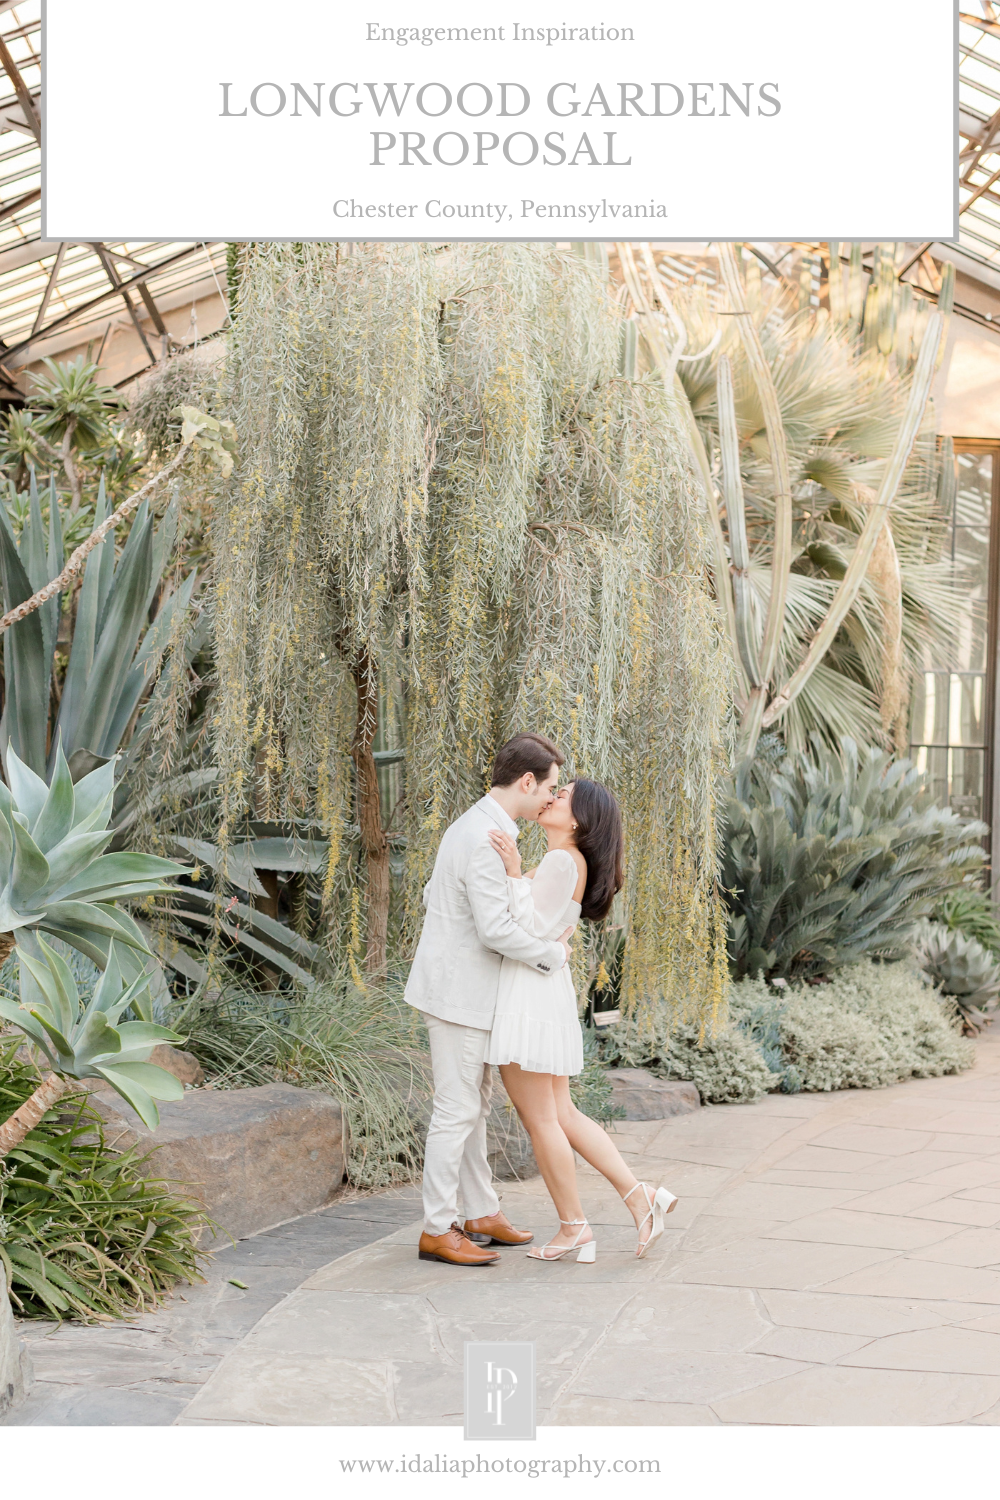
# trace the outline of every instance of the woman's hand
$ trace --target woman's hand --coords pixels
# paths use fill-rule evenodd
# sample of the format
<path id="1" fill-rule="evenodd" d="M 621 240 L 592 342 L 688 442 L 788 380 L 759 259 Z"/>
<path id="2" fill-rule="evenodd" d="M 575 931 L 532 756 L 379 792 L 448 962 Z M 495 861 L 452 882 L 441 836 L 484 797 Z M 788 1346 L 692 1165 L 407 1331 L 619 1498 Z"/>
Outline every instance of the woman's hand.
<path id="1" fill-rule="evenodd" d="M 492 829 L 489 833 L 489 838 L 493 848 L 499 853 L 503 861 L 507 875 L 518 879 L 521 875 L 521 861 L 516 840 L 498 829 Z"/>

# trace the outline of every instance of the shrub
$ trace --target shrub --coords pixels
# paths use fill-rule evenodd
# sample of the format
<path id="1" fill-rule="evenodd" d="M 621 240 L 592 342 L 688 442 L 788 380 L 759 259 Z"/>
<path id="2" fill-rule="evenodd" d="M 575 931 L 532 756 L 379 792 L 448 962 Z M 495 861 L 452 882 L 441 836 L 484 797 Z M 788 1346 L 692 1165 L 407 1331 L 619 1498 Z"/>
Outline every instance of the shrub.
<path id="1" fill-rule="evenodd" d="M 729 1021 L 700 1044 L 696 1029 L 680 1027 L 670 1035 L 624 1022 L 605 1043 L 605 1057 L 626 1066 L 646 1067 L 662 1076 L 693 1080 L 704 1103 L 746 1103 L 777 1087 L 789 1092 L 882 1087 L 912 1077 L 929 1077 L 958 1072 L 972 1065 L 975 1051 L 912 962 L 885 964 L 863 961 L 842 969 L 830 982 L 819 985 L 795 984 L 779 991 L 760 979 L 746 979 L 729 985 Z"/>
<path id="2" fill-rule="evenodd" d="M 722 879 L 730 909 L 729 952 L 732 977 L 800 978 L 830 975 L 840 966 L 866 957 L 890 960 L 905 957 L 914 924 L 983 863 L 983 824 L 963 822 L 950 810 L 933 806 L 913 765 L 875 749 L 861 750 L 845 737 L 838 755 L 816 741 L 810 753 L 787 758 L 777 769 L 765 759 L 744 763 L 738 770 L 728 803 Z"/>
<path id="3" fill-rule="evenodd" d="M 713 1035 L 700 1038 L 698 1027 L 683 1025 L 671 1031 L 666 1018 L 650 1027 L 627 1019 L 614 1027 L 600 1040 L 604 1061 L 613 1066 L 646 1068 L 661 1077 L 694 1081 L 704 1103 L 720 1104 L 749 1102 L 774 1088 L 778 1081 L 755 1042 L 735 1025 L 723 1025 Z"/>
<path id="4" fill-rule="evenodd" d="M 737 1025 L 752 1009 L 772 1005 L 780 1036 L 785 1069 L 794 1070 L 794 1077 L 783 1085 L 789 1090 L 827 1091 L 832 1089 L 881 1087 L 912 1077 L 938 1076 L 971 1066 L 975 1054 L 913 963 L 885 964 L 863 962 L 843 968 L 828 984 L 793 986 L 778 996 L 762 981 L 744 981 L 731 988 L 731 1014 Z"/>
<path id="5" fill-rule="evenodd" d="M 330 1093 L 343 1105 L 350 1130 L 348 1180 L 357 1187 L 378 1187 L 419 1175 L 433 1088 L 426 1035 L 417 1012 L 403 1000 L 401 986 L 393 981 L 368 985 L 363 995 L 351 980 L 342 977 L 310 988 L 271 994 L 233 988 L 213 1000 L 192 1002 L 174 1018 L 187 1037 L 185 1047 L 197 1056 L 217 1089 L 248 1087 L 277 1080 Z M 584 1071 L 570 1082 L 576 1107 L 601 1122 L 619 1117 L 599 1051 L 584 1031 Z"/>
<path id="6" fill-rule="evenodd" d="M 125 1317 L 153 1308 L 176 1281 L 199 1281 L 196 1235 L 206 1221 L 197 1206 L 175 1193 L 170 1184 L 144 1177 L 140 1170 L 145 1157 L 136 1149 L 116 1153 L 106 1146 L 101 1119 L 82 1096 L 67 1096 L 7 1157 L 0 1173 L 0 1261 L 5 1267 L 13 1305 L 22 1316 L 54 1318 L 75 1317 L 85 1321 Z M 17 1056 L 19 1039 L 0 1038 L 0 1122 L 19 1108 L 38 1086 L 37 1072 Z"/>

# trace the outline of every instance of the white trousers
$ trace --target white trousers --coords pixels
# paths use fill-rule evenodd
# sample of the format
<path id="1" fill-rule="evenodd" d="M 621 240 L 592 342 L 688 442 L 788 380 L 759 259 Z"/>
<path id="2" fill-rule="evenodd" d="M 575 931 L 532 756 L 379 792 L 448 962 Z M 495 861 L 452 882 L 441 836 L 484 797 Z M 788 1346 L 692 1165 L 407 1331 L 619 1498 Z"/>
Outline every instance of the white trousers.
<path id="1" fill-rule="evenodd" d="M 487 1155 L 486 1122 L 489 1112 L 492 1083 L 491 1069 L 485 1060 L 490 1034 L 485 1030 L 447 1021 L 421 1012 L 429 1033 L 434 1085 L 433 1109 L 427 1135 L 423 1179 L 424 1229 L 431 1235 L 444 1234 L 459 1217 L 459 1195 L 463 1206 L 462 1220 L 494 1215 L 499 1207 Z"/>

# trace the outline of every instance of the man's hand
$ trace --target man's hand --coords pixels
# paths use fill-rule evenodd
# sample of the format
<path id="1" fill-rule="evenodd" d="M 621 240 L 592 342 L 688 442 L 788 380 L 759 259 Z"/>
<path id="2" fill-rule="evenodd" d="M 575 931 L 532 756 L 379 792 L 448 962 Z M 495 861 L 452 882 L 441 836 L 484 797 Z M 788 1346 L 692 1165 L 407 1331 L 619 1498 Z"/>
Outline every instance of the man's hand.
<path id="1" fill-rule="evenodd" d="M 569 926 L 557 940 L 564 951 L 566 963 L 569 963 L 572 953 L 572 949 L 569 940 L 572 935 L 574 929 Z"/>

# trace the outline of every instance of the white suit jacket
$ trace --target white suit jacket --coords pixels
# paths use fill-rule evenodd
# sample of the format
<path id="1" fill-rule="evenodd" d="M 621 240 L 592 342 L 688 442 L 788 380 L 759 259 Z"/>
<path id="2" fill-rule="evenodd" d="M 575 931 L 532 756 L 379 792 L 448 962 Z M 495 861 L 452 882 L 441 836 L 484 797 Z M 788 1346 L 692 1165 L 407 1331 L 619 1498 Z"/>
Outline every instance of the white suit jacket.
<path id="1" fill-rule="evenodd" d="M 420 1010 L 438 1018 L 484 1030 L 491 1030 L 496 1004 L 502 955 L 513 958 L 547 975 L 562 967 L 566 956 L 560 943 L 533 936 L 515 923 L 508 906 L 509 895 L 504 864 L 488 840 L 489 829 L 501 826 L 490 797 L 484 797 L 446 830 L 439 847 L 432 876 L 424 891 L 425 920 L 405 991 L 405 999 Z"/>

